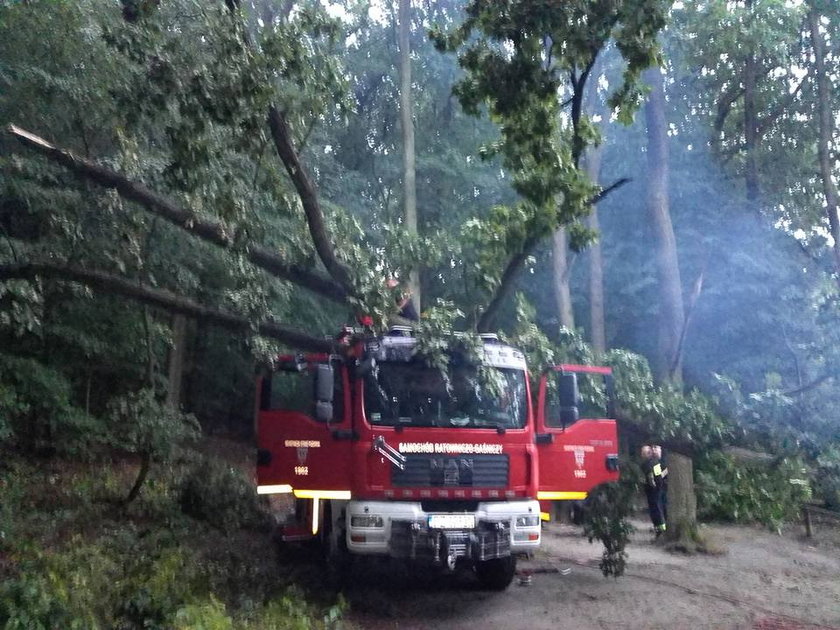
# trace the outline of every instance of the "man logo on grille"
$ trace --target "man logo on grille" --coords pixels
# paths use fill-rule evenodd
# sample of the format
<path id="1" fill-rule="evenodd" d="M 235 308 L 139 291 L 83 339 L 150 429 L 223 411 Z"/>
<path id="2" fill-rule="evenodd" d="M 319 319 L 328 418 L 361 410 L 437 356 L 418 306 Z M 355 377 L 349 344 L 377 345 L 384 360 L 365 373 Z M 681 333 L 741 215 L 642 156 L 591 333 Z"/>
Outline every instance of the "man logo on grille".
<path id="1" fill-rule="evenodd" d="M 444 468 L 444 485 L 449 486 L 460 485 L 460 471 L 457 460 L 450 459 L 446 461 Z"/>
<path id="2" fill-rule="evenodd" d="M 473 481 L 473 473 L 474 463 L 471 458 L 432 458 L 429 460 L 430 470 L 430 485 L 457 486 L 472 485 Z"/>

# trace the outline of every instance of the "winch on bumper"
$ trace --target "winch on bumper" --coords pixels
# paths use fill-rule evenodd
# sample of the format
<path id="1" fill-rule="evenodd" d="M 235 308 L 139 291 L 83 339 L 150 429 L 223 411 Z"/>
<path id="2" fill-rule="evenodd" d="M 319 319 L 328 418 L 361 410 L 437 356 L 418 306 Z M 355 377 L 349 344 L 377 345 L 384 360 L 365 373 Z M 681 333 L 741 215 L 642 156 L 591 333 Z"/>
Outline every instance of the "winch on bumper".
<path id="1" fill-rule="evenodd" d="M 408 502 L 350 501 L 347 506 L 346 535 L 348 549 L 351 553 L 379 555 L 444 565 L 452 569 L 458 559 L 465 558 L 477 563 L 536 550 L 540 545 L 541 531 L 538 501 L 519 501 L 478 503 L 475 509 L 470 511 L 456 511 L 424 510 L 420 502 Z"/>

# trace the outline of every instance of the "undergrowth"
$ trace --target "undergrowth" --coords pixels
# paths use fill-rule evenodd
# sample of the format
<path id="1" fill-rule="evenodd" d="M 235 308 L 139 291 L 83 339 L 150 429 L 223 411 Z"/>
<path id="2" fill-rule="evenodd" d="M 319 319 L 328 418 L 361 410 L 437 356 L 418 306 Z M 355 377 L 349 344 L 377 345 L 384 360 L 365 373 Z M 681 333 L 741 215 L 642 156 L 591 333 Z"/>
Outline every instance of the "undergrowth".
<path id="1" fill-rule="evenodd" d="M 237 629 L 252 630 L 322 628 L 334 626 L 344 613 L 342 600 L 315 600 L 298 588 L 269 551 L 269 517 L 243 475 L 217 461 L 193 454 L 157 469 L 136 502 L 126 507 L 121 500 L 134 472 L 126 463 L 100 461 L 86 464 L 56 460 L 29 461 L 4 452 L 0 472 L 0 627 L 9 630 L 75 630 Z"/>

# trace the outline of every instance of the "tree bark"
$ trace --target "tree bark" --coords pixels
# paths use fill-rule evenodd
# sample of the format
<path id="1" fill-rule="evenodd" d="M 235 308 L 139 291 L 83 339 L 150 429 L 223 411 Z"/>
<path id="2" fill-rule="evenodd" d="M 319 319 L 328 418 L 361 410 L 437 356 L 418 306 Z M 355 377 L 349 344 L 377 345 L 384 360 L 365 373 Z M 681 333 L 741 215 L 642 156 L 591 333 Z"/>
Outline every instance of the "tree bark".
<path id="1" fill-rule="evenodd" d="M 355 294 L 351 270 L 337 258 L 332 237 L 327 227 L 314 183 L 302 163 L 293 142 L 291 129 L 284 113 L 272 105 L 269 109 L 268 119 L 275 147 L 300 198 L 309 230 L 315 249 L 331 278 L 339 284 L 347 294 Z"/>
<path id="2" fill-rule="evenodd" d="M 746 198 L 751 210 L 758 211 L 760 191 L 756 150 L 758 142 L 758 118 L 756 100 L 756 94 L 758 71 L 758 66 L 754 49 L 747 50 L 744 69 L 744 119 L 743 117 L 745 148 L 745 176 Z M 748 29 L 752 26 L 753 19 L 752 15 L 754 0 L 745 0 L 746 9 L 749 14 L 748 23 Z"/>
<path id="3" fill-rule="evenodd" d="M 193 212 L 178 205 L 175 201 L 152 190 L 141 183 L 132 181 L 121 174 L 77 156 L 71 152 L 54 146 L 45 140 L 14 125 L 9 125 L 6 130 L 25 146 L 42 154 L 51 160 L 67 168 L 76 175 L 107 188 L 113 189 L 125 199 L 138 203 L 154 214 L 163 218 L 193 235 L 224 248 L 231 248 L 234 244 L 234 235 L 221 223 L 199 219 Z M 267 248 L 254 245 L 247 248 L 246 255 L 251 263 L 278 278 L 286 280 L 336 302 L 345 302 L 347 295 L 346 290 L 328 278 L 297 265 L 289 263 Z"/>
<path id="4" fill-rule="evenodd" d="M 404 218 L 407 231 L 412 235 L 416 235 L 418 230 L 416 191 L 415 146 L 413 115 L 410 36 L 411 28 L 411 0 L 399 0 L 400 109 L 403 146 L 403 170 Z M 421 313 L 421 292 L 419 270 L 414 269 L 410 272 L 409 287 L 413 304 L 417 313 Z"/>
<path id="5" fill-rule="evenodd" d="M 176 411 L 180 409 L 181 395 L 184 367 L 184 361 L 186 346 L 186 316 L 177 313 L 172 319 L 172 345 L 169 352 L 168 371 L 167 406 Z"/>
<path id="6" fill-rule="evenodd" d="M 199 320 L 203 320 L 228 329 L 242 331 L 253 327 L 259 335 L 275 339 L 291 347 L 312 352 L 331 352 L 335 345 L 329 340 L 311 336 L 270 320 L 255 323 L 240 315 L 202 305 L 184 297 L 176 295 L 165 290 L 146 287 L 120 277 L 100 271 L 47 263 L 24 263 L 20 264 L 0 266 L 0 281 L 15 278 L 32 278 L 43 276 L 80 283 L 103 292 L 123 296 L 151 306 L 155 306 L 171 313 L 180 314 Z"/>
<path id="7" fill-rule="evenodd" d="M 694 546 L 697 541 L 696 499 L 694 490 L 693 463 L 690 457 L 670 451 L 667 455 L 668 481 L 667 509 L 668 515 L 666 541 Z"/>
<path id="8" fill-rule="evenodd" d="M 681 364 L 678 353 L 679 342 L 684 323 L 684 310 L 676 241 L 669 211 L 668 186 L 668 172 L 669 168 L 663 75 L 657 66 L 645 72 L 645 79 L 651 87 L 651 93 L 645 107 L 648 142 L 648 212 L 653 233 L 659 289 L 658 353 L 654 364 L 654 371 L 659 380 L 681 381 Z"/>
<path id="9" fill-rule="evenodd" d="M 833 239 L 834 269 L 836 281 L 840 287 L 840 216 L 838 216 L 838 206 L 840 202 L 837 189 L 832 178 L 832 141 L 834 129 L 830 100 L 831 88 L 825 65 L 825 41 L 820 29 L 820 14 L 817 8 L 812 5 L 808 16 L 809 20 L 816 75 L 818 127 L 818 156 L 821 180 L 826 204 L 826 213 Z"/>
<path id="10" fill-rule="evenodd" d="M 575 327 L 570 285 L 570 267 L 568 257 L 568 239 L 565 229 L 561 228 L 554 233 L 552 246 L 553 280 L 552 285 L 558 315 L 559 325 L 573 331 Z"/>
<path id="11" fill-rule="evenodd" d="M 604 276 L 601 242 L 600 237 L 590 246 L 588 259 L 589 265 L 590 334 L 592 349 L 598 357 L 606 352 Z M 604 147 L 603 143 L 595 147 L 591 147 L 584 156 L 583 166 L 590 180 L 597 184 L 599 180 Z M 595 232 L 600 232 L 596 205 L 593 205 L 590 214 L 587 218 L 587 226 Z"/>
<path id="12" fill-rule="evenodd" d="M 127 505 L 136 499 L 148 475 L 151 464 L 151 453 L 145 450 L 141 455 L 141 465 L 136 479 L 129 493 L 125 499 L 123 504 Z"/>
<path id="13" fill-rule="evenodd" d="M 597 85 L 588 79 L 596 61 L 594 57 L 578 77 L 572 71 L 571 80 L 573 92 L 571 99 L 571 119 L 573 128 L 572 141 L 572 157 L 574 166 L 583 168 L 593 182 L 597 182 L 597 177 L 593 178 L 587 169 L 585 162 L 584 142 L 580 134 L 580 123 L 584 114 L 590 115 L 593 108 L 593 102 L 597 95 Z M 553 235 L 553 284 L 555 301 L 560 325 L 571 330 L 575 327 L 570 285 L 570 267 L 568 245 L 568 236 L 564 227 L 560 227 Z"/>
<path id="14" fill-rule="evenodd" d="M 481 314 L 476 325 L 476 331 L 481 332 L 487 332 L 493 329 L 500 307 L 512 292 L 517 278 L 523 267 L 525 262 L 536 243 L 536 239 L 526 243 L 522 251 L 512 256 L 501 277 L 500 283 L 486 308 Z"/>
<path id="15" fill-rule="evenodd" d="M 589 248 L 589 288 L 590 310 L 590 339 L 593 350 L 596 356 L 601 356 L 607 351 L 606 334 L 605 311 L 604 276 L 603 255 L 600 236 Z M 592 231 L 600 232 L 597 208 L 593 208 L 591 213 L 587 220 L 587 225 Z"/>

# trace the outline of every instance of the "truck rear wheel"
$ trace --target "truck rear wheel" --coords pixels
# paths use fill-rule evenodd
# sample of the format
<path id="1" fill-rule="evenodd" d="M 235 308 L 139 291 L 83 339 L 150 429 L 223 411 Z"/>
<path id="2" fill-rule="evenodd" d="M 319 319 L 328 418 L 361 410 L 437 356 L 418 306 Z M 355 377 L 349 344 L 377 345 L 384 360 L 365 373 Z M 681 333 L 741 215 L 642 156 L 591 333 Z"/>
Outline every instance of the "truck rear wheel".
<path id="1" fill-rule="evenodd" d="M 516 559 L 513 555 L 506 557 L 476 563 L 476 574 L 481 585 L 485 588 L 491 590 L 504 590 L 511 584 L 516 570 Z"/>

